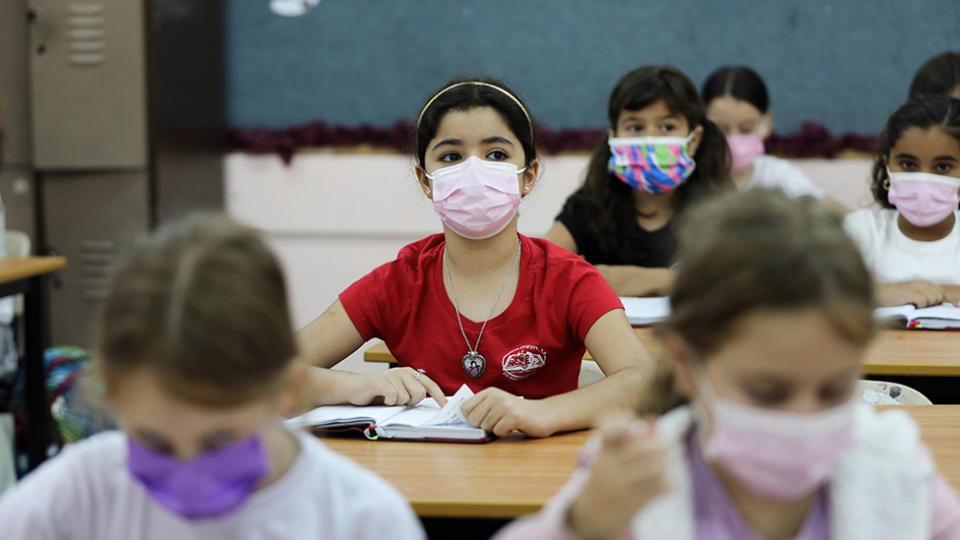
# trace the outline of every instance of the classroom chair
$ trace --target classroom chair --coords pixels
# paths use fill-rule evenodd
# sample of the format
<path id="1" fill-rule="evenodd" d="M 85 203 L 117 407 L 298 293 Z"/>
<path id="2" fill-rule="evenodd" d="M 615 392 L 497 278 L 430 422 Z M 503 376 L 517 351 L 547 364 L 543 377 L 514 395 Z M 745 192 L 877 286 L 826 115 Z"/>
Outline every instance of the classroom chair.
<path id="1" fill-rule="evenodd" d="M 32 244 L 30 237 L 24 232 L 12 230 L 8 230 L 4 232 L 4 244 L 7 257 L 16 258 L 30 257 Z M 23 299 L 22 295 L 17 295 L 15 302 L 14 315 L 20 317 L 23 312 Z"/>
<path id="2" fill-rule="evenodd" d="M 4 237 L 6 252 L 6 256 L 19 258 L 28 257 L 31 251 L 31 238 L 25 233 L 20 231 L 10 230 L 4 231 Z"/>
<path id="3" fill-rule="evenodd" d="M 859 380 L 859 388 L 861 399 L 869 403 L 876 405 L 932 405 L 932 401 L 923 394 L 915 389 L 898 383 L 893 383 L 884 381 L 866 380 Z"/>
<path id="4" fill-rule="evenodd" d="M 4 244 L 7 257 L 20 258 L 31 256 L 32 243 L 31 238 L 24 232 L 13 230 L 6 230 L 4 233 Z M 24 354 L 23 345 L 23 336 L 22 319 L 24 307 L 24 303 L 23 295 L 17 295 L 14 300 L 14 334 L 21 358 Z"/>

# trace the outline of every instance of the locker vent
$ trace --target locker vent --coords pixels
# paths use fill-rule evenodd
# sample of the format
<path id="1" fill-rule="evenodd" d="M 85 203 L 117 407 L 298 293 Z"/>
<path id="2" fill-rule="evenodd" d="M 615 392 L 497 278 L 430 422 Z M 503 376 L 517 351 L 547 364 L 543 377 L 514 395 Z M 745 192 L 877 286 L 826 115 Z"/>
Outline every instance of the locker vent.
<path id="1" fill-rule="evenodd" d="M 78 66 L 93 66 L 101 64 L 105 61 L 105 50 L 106 46 L 105 37 L 105 19 L 103 3 L 84 3 L 68 5 L 68 31 L 69 39 L 68 52 L 70 64 Z"/>
<path id="2" fill-rule="evenodd" d="M 115 242 L 107 240 L 83 240 L 80 245 L 81 261 L 81 266 L 83 277 L 83 298 L 87 301 L 95 303 L 106 299 L 110 282 L 116 267 L 117 257 L 117 248 Z"/>

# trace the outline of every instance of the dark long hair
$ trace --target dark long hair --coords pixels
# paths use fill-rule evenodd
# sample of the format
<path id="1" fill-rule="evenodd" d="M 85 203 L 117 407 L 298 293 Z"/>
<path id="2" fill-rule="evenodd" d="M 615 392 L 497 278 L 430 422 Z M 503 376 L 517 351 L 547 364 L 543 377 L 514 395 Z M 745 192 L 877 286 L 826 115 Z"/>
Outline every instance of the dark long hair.
<path id="1" fill-rule="evenodd" d="M 744 66 L 724 66 L 713 72 L 703 84 L 701 96 L 706 106 L 715 98 L 726 96 L 730 96 L 736 99 L 750 103 L 762 113 L 768 112 L 770 104 L 767 88 L 762 78 L 751 68 Z"/>
<path id="2" fill-rule="evenodd" d="M 946 51 L 931 58 L 921 66 L 915 75 L 909 90 L 909 97 L 914 97 L 925 94 L 948 94 L 960 86 L 960 52 L 954 51 Z"/>
<path id="3" fill-rule="evenodd" d="M 611 129 L 615 129 L 621 112 L 640 110 L 662 99 L 671 112 L 683 115 L 691 131 L 701 125 L 703 133 L 694 158 L 696 166 L 690 177 L 675 190 L 672 203 L 677 214 L 691 202 L 703 196 L 733 186 L 730 174 L 730 155 L 724 135 L 705 115 L 705 108 L 693 83 L 679 70 L 671 66 L 648 66 L 635 69 L 622 77 L 612 91 L 608 104 L 608 118 Z M 584 184 L 565 202 L 564 211 L 574 212 L 581 208 L 592 217 L 589 225 L 601 251 L 606 254 L 629 254 L 628 238 L 621 232 L 636 220 L 632 188 L 608 172 L 608 164 L 611 154 L 606 136 L 595 147 L 589 163 Z"/>
<path id="4" fill-rule="evenodd" d="M 529 165 L 537 156 L 534 123 L 528 109 L 522 99 L 502 81 L 486 77 L 466 77 L 452 80 L 431 95 L 421 110 L 415 131 L 415 144 L 417 161 L 422 168 L 425 164 L 425 152 L 429 143 L 435 136 L 440 123 L 445 115 L 451 111 L 464 111 L 477 107 L 490 107 L 499 113 L 520 142 L 525 154 L 525 164 Z"/>
<path id="5" fill-rule="evenodd" d="M 945 95 L 931 94 L 922 94 L 911 99 L 897 109 L 889 119 L 883 132 L 879 137 L 872 170 L 870 189 L 876 201 L 883 207 L 894 208 L 888 199 L 889 185 L 887 171 L 887 162 L 892 149 L 905 131 L 914 127 L 925 129 L 936 126 L 960 142 L 960 100 Z"/>

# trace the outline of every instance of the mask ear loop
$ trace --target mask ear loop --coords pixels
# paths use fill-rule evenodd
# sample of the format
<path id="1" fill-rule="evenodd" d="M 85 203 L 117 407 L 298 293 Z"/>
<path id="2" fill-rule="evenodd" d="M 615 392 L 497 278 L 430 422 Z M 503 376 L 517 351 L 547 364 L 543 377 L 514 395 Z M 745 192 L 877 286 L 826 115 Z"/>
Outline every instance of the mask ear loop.
<path id="1" fill-rule="evenodd" d="M 412 179 L 417 187 L 417 193 L 422 194 L 426 193 L 427 196 L 432 198 L 433 190 L 431 175 L 427 174 L 425 167 L 421 166 L 416 157 L 412 157 L 411 162 L 412 168 L 411 173 Z M 424 191 L 417 177 L 416 172 L 417 168 L 423 172 L 424 177 L 431 181 L 431 185 Z"/>
<path id="2" fill-rule="evenodd" d="M 694 374 L 694 383 L 699 393 L 699 402 L 709 402 L 711 406 L 717 402 L 718 398 L 716 393 L 709 378 L 706 374 L 705 368 L 701 367 L 698 367 L 699 375 Z M 703 366 L 702 362 L 699 366 Z"/>
<path id="3" fill-rule="evenodd" d="M 696 437 L 702 453 L 706 458 L 707 450 L 709 445 L 708 428 L 713 429 L 716 417 L 715 408 L 718 398 L 712 384 L 706 374 L 705 368 L 698 368 L 699 376 L 694 375 L 694 383 L 699 393 L 698 399 L 694 400 L 692 406 L 697 430 Z M 699 361 L 698 366 L 704 366 Z"/>
<path id="4" fill-rule="evenodd" d="M 692 380 L 698 394 L 693 401 L 693 405 L 699 415 L 703 419 L 712 418 L 713 414 L 709 412 L 718 400 L 717 395 L 708 376 L 704 365 L 700 359 L 693 357 L 689 362 Z M 696 354 L 691 351 L 691 355 Z"/>

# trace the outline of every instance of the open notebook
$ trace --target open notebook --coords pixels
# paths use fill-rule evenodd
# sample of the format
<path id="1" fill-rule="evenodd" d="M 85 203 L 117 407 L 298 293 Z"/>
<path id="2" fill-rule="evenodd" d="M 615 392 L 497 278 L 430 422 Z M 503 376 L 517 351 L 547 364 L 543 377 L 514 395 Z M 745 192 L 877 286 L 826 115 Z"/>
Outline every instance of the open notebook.
<path id="1" fill-rule="evenodd" d="M 285 425 L 295 428 L 306 428 L 319 431 L 339 431 L 358 430 L 371 440 L 379 439 L 414 440 L 453 442 L 487 442 L 492 437 L 482 429 L 471 426 L 461 411 L 462 404 L 475 394 L 464 384 L 454 395 L 449 397 L 446 405 L 441 408 L 433 398 L 426 398 L 414 407 L 396 406 L 322 406 L 300 416 L 286 420 Z"/>
<path id="2" fill-rule="evenodd" d="M 950 303 L 944 303 L 939 305 L 925 308 L 918 308 L 911 304 L 899 306 L 877 308 L 874 313 L 875 318 L 901 324 L 907 328 L 930 329 L 945 329 L 960 330 L 960 307 Z"/>
<path id="3" fill-rule="evenodd" d="M 620 297 L 621 302 L 623 303 L 628 320 L 632 326 L 648 326 L 665 320 L 670 314 L 670 306 L 669 297 L 651 297 L 647 298 L 637 297 Z"/>

